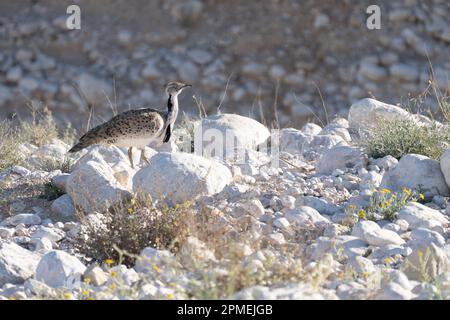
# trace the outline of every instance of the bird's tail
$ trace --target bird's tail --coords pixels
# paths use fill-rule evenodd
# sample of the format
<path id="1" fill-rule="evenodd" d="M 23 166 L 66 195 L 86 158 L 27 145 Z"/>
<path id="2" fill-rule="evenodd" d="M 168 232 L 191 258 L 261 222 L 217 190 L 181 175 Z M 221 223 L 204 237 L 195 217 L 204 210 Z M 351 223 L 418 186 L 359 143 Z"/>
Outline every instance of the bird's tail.
<path id="1" fill-rule="evenodd" d="M 77 152 L 89 146 L 91 144 L 87 144 L 80 141 L 80 142 L 74 145 L 68 152 L 71 153 Z"/>
<path id="2" fill-rule="evenodd" d="M 77 152 L 100 141 L 100 140 L 97 135 L 98 130 L 100 129 L 97 127 L 93 129 L 92 129 L 86 133 L 79 139 L 78 143 L 73 146 L 68 152 L 71 153 Z"/>

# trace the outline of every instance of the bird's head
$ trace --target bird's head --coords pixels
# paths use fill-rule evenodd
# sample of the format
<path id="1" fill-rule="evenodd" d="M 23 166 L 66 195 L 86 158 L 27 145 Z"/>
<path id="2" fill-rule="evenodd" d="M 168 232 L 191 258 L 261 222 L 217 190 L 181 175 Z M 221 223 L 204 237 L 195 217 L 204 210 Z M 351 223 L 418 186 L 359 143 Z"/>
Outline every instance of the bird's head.
<path id="1" fill-rule="evenodd" d="M 177 95 L 182 92 L 181 91 L 187 87 L 192 87 L 190 86 L 192 85 L 179 82 L 170 82 L 165 85 L 165 89 L 166 93 L 168 96 L 173 95 Z"/>

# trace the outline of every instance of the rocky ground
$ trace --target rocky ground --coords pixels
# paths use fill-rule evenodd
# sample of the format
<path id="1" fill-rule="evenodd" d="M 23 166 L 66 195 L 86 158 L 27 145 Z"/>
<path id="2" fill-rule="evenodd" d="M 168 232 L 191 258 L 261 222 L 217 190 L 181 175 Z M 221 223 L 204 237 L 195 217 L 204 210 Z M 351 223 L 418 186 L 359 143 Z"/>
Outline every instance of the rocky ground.
<path id="1" fill-rule="evenodd" d="M 123 150 L 113 147 L 95 146 L 72 158 L 74 163 L 69 170 L 29 170 L 37 159 L 63 159 L 70 146 L 59 140 L 39 147 L 23 143 L 19 151 L 24 159 L 23 166 L 11 166 L 0 173 L 2 192 L 0 235 L 0 299 L 177 299 L 226 298 L 249 299 L 444 299 L 450 297 L 450 260 L 449 219 L 450 151 L 445 152 L 438 161 L 419 154 L 406 154 L 398 160 L 390 155 L 379 158 L 369 157 L 357 142 L 362 132 L 370 132 L 380 118 L 383 122 L 405 117 L 423 126 L 444 126 L 424 117 L 411 114 L 401 108 L 371 99 L 363 99 L 352 105 L 347 118 L 336 118 L 324 127 L 309 122 L 300 129 L 286 128 L 279 131 L 279 168 L 271 165 L 272 158 L 262 150 L 251 150 L 251 142 L 263 143 L 271 134 L 267 128 L 253 119 L 231 114 L 222 114 L 201 119 L 192 126 L 217 129 L 220 133 L 227 128 L 236 136 L 240 150 L 245 150 L 245 162 L 232 157 L 231 149 L 225 148 L 225 160 L 178 151 L 183 128 L 178 127 L 173 142 L 158 150 L 146 149 L 151 164 L 132 169 Z M 34 190 L 41 187 L 52 200 L 38 199 Z M 142 204 L 142 195 L 150 195 L 154 202 Z M 141 239 L 131 246 L 127 241 L 135 236 Z M 96 245 L 88 251 L 80 243 Z M 271 146 L 277 143 L 271 136 Z"/>
<path id="2" fill-rule="evenodd" d="M 61 122 L 69 122 L 84 129 L 90 106 L 94 106 L 93 124 L 109 119 L 112 105 L 120 110 L 141 106 L 162 106 L 164 100 L 163 83 L 175 80 L 192 83 L 197 103 L 187 96 L 182 99 L 183 111 L 197 114 L 197 104 L 203 105 L 208 114 L 214 114 L 219 104 L 223 112 L 236 113 L 262 120 L 278 120 L 282 127 L 291 126 L 299 127 L 317 115 L 325 122 L 324 103 L 329 117 L 346 115 L 351 104 L 364 97 L 372 96 L 392 104 L 407 102 L 427 89 L 431 77 L 443 91 L 449 88 L 448 74 L 450 67 L 448 56 L 450 39 L 449 4 L 447 0 L 385 0 L 376 2 L 381 6 L 381 30 L 366 29 L 366 9 L 373 1 L 293 1 L 273 0 L 264 2 L 203 0 L 143 2 L 139 0 L 123 1 L 72 1 L 41 0 L 37 1 L 3 1 L 0 6 L 0 116 L 10 116 L 16 113 L 23 117 L 30 115 L 26 104 L 46 104 Z M 66 30 L 66 6 L 74 3 L 80 5 L 82 13 L 81 30 Z M 427 107 L 436 112 L 437 104 L 433 97 L 426 97 Z M 435 73 L 431 76 L 430 61 Z"/>

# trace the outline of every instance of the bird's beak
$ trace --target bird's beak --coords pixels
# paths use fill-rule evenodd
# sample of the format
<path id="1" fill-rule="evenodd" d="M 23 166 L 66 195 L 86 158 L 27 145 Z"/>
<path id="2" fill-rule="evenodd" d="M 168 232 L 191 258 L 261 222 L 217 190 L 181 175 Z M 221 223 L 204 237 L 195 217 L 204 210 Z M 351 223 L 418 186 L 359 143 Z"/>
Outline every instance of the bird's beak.
<path id="1" fill-rule="evenodd" d="M 192 85 L 188 84 L 184 84 L 183 88 L 190 87 L 192 87 Z"/>

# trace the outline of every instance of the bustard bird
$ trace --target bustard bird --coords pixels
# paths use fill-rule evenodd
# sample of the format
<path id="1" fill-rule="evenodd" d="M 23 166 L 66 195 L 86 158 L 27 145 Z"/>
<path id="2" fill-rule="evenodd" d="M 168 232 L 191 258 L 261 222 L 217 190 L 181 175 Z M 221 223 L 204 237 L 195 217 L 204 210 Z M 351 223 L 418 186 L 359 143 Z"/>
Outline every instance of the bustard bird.
<path id="1" fill-rule="evenodd" d="M 128 157 L 133 168 L 132 148 L 135 147 L 141 150 L 140 160 L 149 163 L 144 153 L 144 147 L 153 142 L 161 144 L 169 141 L 178 112 L 178 96 L 184 88 L 192 86 L 179 82 L 171 82 L 165 85 L 165 91 L 168 97 L 167 111 L 161 111 L 150 108 L 135 109 L 126 111 L 117 115 L 110 120 L 92 129 L 86 133 L 80 138 L 78 143 L 71 148 L 68 152 L 76 152 L 94 144 L 115 145 L 119 147 L 123 147 L 128 148 Z"/>

